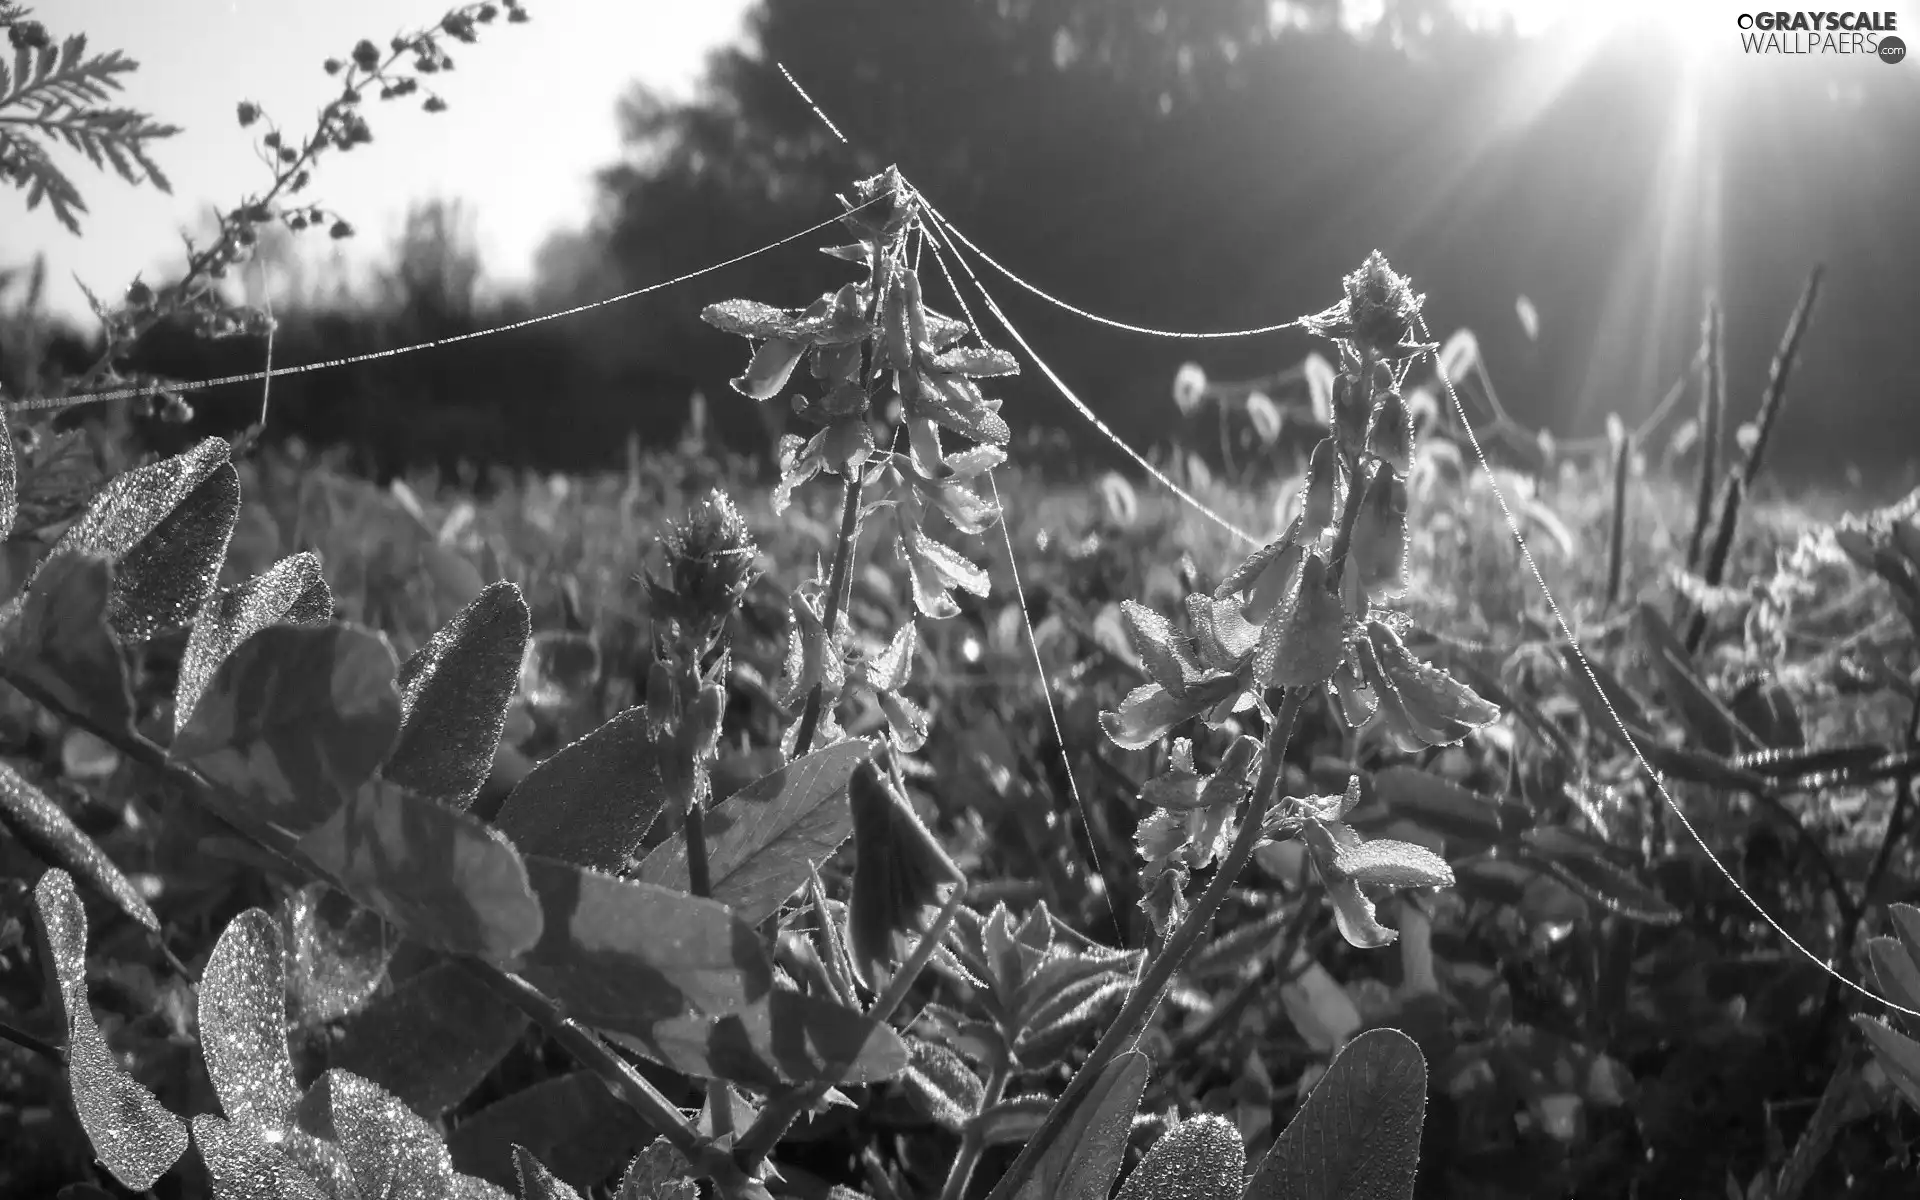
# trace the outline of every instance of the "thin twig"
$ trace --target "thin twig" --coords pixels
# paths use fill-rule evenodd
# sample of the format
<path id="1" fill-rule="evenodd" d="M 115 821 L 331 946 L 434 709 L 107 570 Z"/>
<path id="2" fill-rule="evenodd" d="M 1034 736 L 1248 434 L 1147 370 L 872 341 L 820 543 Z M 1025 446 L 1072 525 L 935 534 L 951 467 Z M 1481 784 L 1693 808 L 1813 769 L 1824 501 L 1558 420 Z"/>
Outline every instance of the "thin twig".
<path id="1" fill-rule="evenodd" d="M 850 577 L 853 555 L 858 536 L 862 476 L 857 468 L 848 472 L 845 486 L 840 530 L 829 578 L 829 588 L 824 620 L 830 653 L 836 635 L 843 595 Z M 795 740 L 794 758 L 798 758 L 809 752 L 821 717 L 823 702 L 823 685 L 817 682 L 809 691 Z"/>

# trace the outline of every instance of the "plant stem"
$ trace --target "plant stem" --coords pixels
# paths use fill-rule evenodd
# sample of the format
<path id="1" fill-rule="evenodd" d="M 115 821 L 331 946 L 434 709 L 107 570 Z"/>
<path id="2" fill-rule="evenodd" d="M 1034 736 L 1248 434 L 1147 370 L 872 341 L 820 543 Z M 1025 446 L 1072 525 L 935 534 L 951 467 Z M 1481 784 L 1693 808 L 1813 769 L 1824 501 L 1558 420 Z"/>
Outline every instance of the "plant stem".
<path id="1" fill-rule="evenodd" d="M 831 654 L 857 542 L 862 481 L 858 468 L 849 470 L 845 486 L 840 530 L 830 574 L 824 624 Z M 799 758 L 810 751 L 821 714 L 823 699 L 822 684 L 816 683 L 809 691 L 796 737 L 794 757 Z"/>
<path id="2" fill-rule="evenodd" d="M 5 1041 L 17 1045 L 45 1058 L 52 1063 L 63 1068 L 66 1064 L 66 1056 L 60 1048 L 6 1022 L 0 1020 L 0 1041 Z"/>
<path id="3" fill-rule="evenodd" d="M 1264 819 L 1280 781 L 1284 755 L 1310 688 L 1288 688 L 1263 748 L 1262 768 L 1234 841 L 1206 889 L 1145 968 L 1138 984 L 1086 1062 L 1080 1067 L 1040 1127 L 990 1194 L 988 1200 L 1011 1200 L 1052 1145 L 1108 1064 L 1133 1041 L 1156 1009 L 1174 974 L 1197 946 L 1262 835 Z"/>
<path id="4" fill-rule="evenodd" d="M 814 1083 L 790 1088 L 771 1098 L 736 1144 L 735 1159 L 743 1171 L 752 1173 L 797 1118 L 827 1093 L 830 1084 Z M 866 1015 L 877 1023 L 885 1023 L 900 1006 L 951 926 L 964 898 L 964 887 L 955 887 L 933 923 Z"/>
<path id="5" fill-rule="evenodd" d="M 1904 836 L 1906 823 L 1916 801 L 1916 786 L 1912 774 L 1899 780 L 1887 828 L 1866 876 L 1859 904 L 1843 911 L 1843 928 L 1834 959 L 1836 970 L 1844 970 L 1853 955 L 1862 921 L 1872 905 L 1873 894 L 1889 866 L 1894 849 Z M 1819 1026 L 1824 1029 L 1839 1009 L 1840 982 L 1830 977 L 1823 1005 L 1823 1019 Z M 1920 701 L 1916 701 L 1910 708 L 1905 741 L 1910 748 L 1920 742 Z"/>
<path id="6" fill-rule="evenodd" d="M 689 803 L 684 816 L 684 837 L 686 843 L 690 893 L 696 897 L 709 898 L 712 893 L 708 850 L 704 835 L 704 806 L 696 799 Z M 712 1079 L 707 1082 L 707 1099 L 713 1135 L 717 1140 L 733 1133 L 731 1096 L 724 1080 Z"/>
<path id="7" fill-rule="evenodd" d="M 984 1138 L 977 1122 L 970 1122 L 962 1136 L 961 1145 L 940 1193 L 939 1200 L 963 1200 L 984 1148 Z M 1006 1054 L 993 1064 L 986 1082 L 980 1107 L 982 1112 L 1000 1101 L 1011 1075 Z"/>
<path id="8" fill-rule="evenodd" d="M 1705 319 L 1705 359 L 1701 380 L 1702 391 L 1699 424 L 1701 459 L 1697 484 L 1696 513 L 1688 545 L 1686 568 L 1690 571 L 1698 569 L 1712 515 L 1712 509 L 1725 404 L 1721 348 L 1722 339 L 1720 310 L 1717 303 L 1710 300 Z"/>

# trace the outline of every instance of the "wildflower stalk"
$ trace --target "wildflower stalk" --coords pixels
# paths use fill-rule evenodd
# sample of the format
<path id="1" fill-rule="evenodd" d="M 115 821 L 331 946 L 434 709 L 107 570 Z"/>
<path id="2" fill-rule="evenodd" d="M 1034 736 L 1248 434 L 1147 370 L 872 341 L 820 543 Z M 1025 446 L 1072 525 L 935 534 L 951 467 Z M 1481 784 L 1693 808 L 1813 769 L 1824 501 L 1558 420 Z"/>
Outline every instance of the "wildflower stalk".
<path id="1" fill-rule="evenodd" d="M 1623 584 L 1626 536 L 1626 520 L 1628 501 L 1628 485 L 1632 459 L 1633 437 L 1615 418 L 1613 422 L 1612 503 L 1609 536 L 1608 568 L 1605 592 L 1605 607 L 1610 610 L 1618 604 Z"/>
<path id="2" fill-rule="evenodd" d="M 1287 688 L 1264 743 L 1261 770 L 1234 840 L 1207 887 L 1148 964 L 1116 1018 L 1050 1110 L 1042 1124 L 992 1190 L 987 1200 L 1011 1200 L 1052 1145 L 1109 1063 L 1137 1039 L 1174 976 L 1210 928 L 1219 909 L 1262 836 L 1265 818 L 1279 784 L 1283 760 L 1304 703 L 1313 688 Z M 1358 505 L 1358 487 L 1350 493 L 1349 508 Z"/>
<path id="3" fill-rule="evenodd" d="M 939 1200 L 963 1200 L 985 1146 L 984 1133 L 977 1121 L 968 1124 L 962 1136 L 961 1145 L 940 1193 Z M 1011 1075 L 1008 1059 L 1003 1053 L 993 1062 L 984 1085 L 980 1109 L 984 1111 L 1001 1100 Z"/>
<path id="4" fill-rule="evenodd" d="M 858 538 L 862 476 L 857 468 L 848 471 L 845 487 L 841 524 L 830 574 L 824 622 L 830 644 L 836 632 Z M 823 702 L 823 684 L 815 683 L 808 694 L 797 732 L 793 756 L 797 758 L 809 752 L 818 726 Z"/>
<path id="5" fill-rule="evenodd" d="M 1755 435 L 1751 447 L 1746 451 L 1741 471 L 1744 486 L 1750 488 L 1757 478 L 1765 449 L 1783 406 L 1786 387 L 1799 353 L 1800 344 L 1809 323 L 1812 310 L 1817 300 L 1824 274 L 1824 263 L 1812 270 L 1791 316 L 1781 344 L 1771 364 L 1768 386 L 1754 423 Z"/>
<path id="6" fill-rule="evenodd" d="M 1702 378 L 1702 391 L 1699 424 L 1701 451 L 1695 519 L 1690 536 L 1685 569 L 1693 571 L 1699 568 L 1708 528 L 1712 521 L 1712 508 L 1719 449 L 1723 436 L 1725 401 L 1721 316 L 1717 302 L 1710 302 L 1706 313 L 1704 335 L 1706 342 Z"/>
<path id="7" fill-rule="evenodd" d="M 825 1097 L 830 1085 L 816 1083 L 793 1087 L 772 1097 L 737 1143 L 734 1159 L 741 1170 L 751 1175 L 799 1116 Z M 876 1023 L 886 1023 L 902 1003 L 948 932 L 964 900 L 965 887 L 955 886 L 939 913 L 866 1015 Z"/>

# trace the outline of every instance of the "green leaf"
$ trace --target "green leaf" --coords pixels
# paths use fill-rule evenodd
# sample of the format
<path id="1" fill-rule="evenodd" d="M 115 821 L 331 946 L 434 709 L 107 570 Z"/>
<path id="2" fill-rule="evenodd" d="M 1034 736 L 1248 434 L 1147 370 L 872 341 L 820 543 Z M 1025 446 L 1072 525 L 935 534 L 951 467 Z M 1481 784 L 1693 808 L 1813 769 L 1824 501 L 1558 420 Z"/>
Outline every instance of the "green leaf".
<path id="1" fill-rule="evenodd" d="M 1333 867 L 1338 876 L 1367 886 L 1404 887 L 1449 887 L 1455 880 L 1447 862 L 1425 847 L 1394 839 L 1376 838 L 1340 848 L 1334 857 Z"/>
<path id="2" fill-rule="evenodd" d="M 309 551 L 284 558 L 262 574 L 207 598 L 194 619 L 175 688 L 174 729 L 176 736 L 185 726 L 221 664 L 239 646 L 264 629 L 277 624 L 300 626 L 326 625 L 332 618 L 333 598 L 322 575 L 320 559 Z"/>
<path id="3" fill-rule="evenodd" d="M 970 1124 L 985 1146 L 1012 1145 L 1029 1141 L 1042 1125 L 1053 1104 L 1052 1098 L 1045 1095 L 1025 1095 L 1005 1099 L 986 1107 Z"/>
<path id="4" fill-rule="evenodd" d="M 709 1017 L 741 1010 L 764 998 L 773 985 L 772 965 L 757 934 L 722 903 L 649 883 L 633 882 L 536 855 L 526 857 L 528 878 L 544 913 L 544 931 L 515 967 L 526 979 L 563 1004 L 569 1015 L 589 1025 L 643 1035 L 657 1022 L 693 1011 Z"/>
<path id="5" fill-rule="evenodd" d="M 12 432 L 3 407 L 0 407 L 0 542 L 10 538 L 19 514 L 18 478 Z"/>
<path id="6" fill-rule="evenodd" d="M 581 1200 L 580 1194 L 571 1187 L 557 1179 L 537 1158 L 521 1146 L 514 1145 L 513 1152 L 523 1200 Z"/>
<path id="7" fill-rule="evenodd" d="M 515 584 L 502 581 L 489 586 L 400 668 L 402 725 L 382 772 L 386 779 L 459 808 L 468 807 L 488 777 L 504 726 L 507 707 L 515 693 L 531 627 L 530 614 Z"/>
<path id="8" fill-rule="evenodd" d="M 336 624 L 315 628 L 275 625 L 253 635 L 221 664 L 168 754 L 242 801 L 255 819 L 264 819 L 297 833 L 313 828 L 337 812 L 386 757 L 400 724 L 400 698 L 394 687 L 394 657 L 385 637 L 354 625 Z"/>
<path id="9" fill-rule="evenodd" d="M 1605 664 L 1592 657 L 1579 655 L 1572 646 L 1562 644 L 1556 648 L 1577 700 L 1586 714 L 1591 733 L 1616 744 L 1623 744 L 1619 721 L 1615 720 L 1614 713 L 1634 731 L 1648 729 L 1650 725 L 1642 703 Z"/>
<path id="10" fill-rule="evenodd" d="M 691 1177 L 691 1169 L 685 1158 L 663 1138 L 657 1138 L 631 1163 L 623 1176 L 615 1200 L 699 1200 L 699 1185 Z"/>
<path id="11" fill-rule="evenodd" d="M 322 882 L 314 882 L 290 893 L 277 913 L 285 944 L 290 1005 L 296 1025 L 309 1026 L 334 1021 L 359 1011 L 385 980 L 388 963 L 400 938 L 378 915 Z"/>
<path id="12" fill-rule="evenodd" d="M 745 373 L 730 380 L 730 385 L 738 392 L 752 399 L 763 401 L 776 397 L 785 387 L 795 367 L 808 348 L 805 342 L 782 337 L 773 337 L 763 342 L 755 352 Z"/>
<path id="13" fill-rule="evenodd" d="M 514 1045 L 526 1027 L 526 1017 L 458 963 L 444 960 L 413 974 L 382 995 L 347 1023 L 343 1034 L 331 1047 L 329 1064 L 359 1075 L 388 1091 L 425 1119 L 435 1120 L 466 1098 Z"/>
<path id="14" fill-rule="evenodd" d="M 1456 743 L 1475 730 L 1499 718 L 1499 710 L 1445 672 L 1415 658 L 1389 626 L 1377 620 L 1368 624 L 1366 638 L 1360 643 L 1363 671 L 1379 702 L 1379 716 L 1398 745 L 1407 751 Z"/>
<path id="15" fill-rule="evenodd" d="M 1483 848 L 1499 841 L 1504 831 L 1497 803 L 1438 775 L 1410 766 L 1397 766 L 1373 773 L 1371 780 L 1375 796 L 1397 816 L 1404 817 L 1447 838 L 1451 852 L 1457 843 L 1460 848 Z"/>
<path id="16" fill-rule="evenodd" d="M 1807 743 L 1804 727 L 1791 693 L 1778 682 L 1763 676 L 1755 676 L 1737 691 L 1729 702 L 1729 707 L 1743 726 L 1753 731 L 1766 746 L 1787 750 L 1803 746 Z"/>
<path id="17" fill-rule="evenodd" d="M 1676 924 L 1683 915 L 1656 891 L 1608 861 L 1595 849 L 1568 831 L 1552 827 L 1529 830 L 1523 836 L 1522 858 L 1545 870 L 1579 894 L 1608 911 L 1638 922 L 1659 925 Z"/>
<path id="18" fill-rule="evenodd" d="M 1391 599 L 1404 596 L 1408 587 L 1408 501 L 1406 484 L 1401 476 L 1388 466 L 1382 464 L 1371 475 L 1352 534 L 1350 569 L 1357 570 L 1359 583 L 1368 596 Z"/>
<path id="19" fill-rule="evenodd" d="M 990 347 L 959 347 L 945 351 L 932 360 L 932 368 L 940 373 L 957 374 L 978 378 L 1014 375 L 1019 373 L 1018 360 L 1009 352 Z"/>
<path id="20" fill-rule="evenodd" d="M 137 889 L 98 845 L 75 825 L 63 808 L 4 761 L 0 759 L 0 824 L 34 856 L 48 865 L 64 869 L 109 900 L 124 913 L 151 930 L 159 931 L 159 921 Z"/>
<path id="21" fill-rule="evenodd" d="M 1191 687 L 1185 697 L 1176 697 L 1158 684 L 1148 684 L 1130 691 L 1117 711 L 1105 711 L 1100 714 L 1101 725 L 1110 740 L 1123 749 L 1138 750 L 1153 745 L 1183 722 L 1206 713 L 1239 690 L 1239 681 L 1232 676 L 1220 675 Z"/>
<path id="22" fill-rule="evenodd" d="M 701 319 L 721 331 L 758 340 L 790 334 L 799 320 L 799 313 L 750 300 L 733 300 L 710 305 L 701 312 Z"/>
<path id="23" fill-rule="evenodd" d="M 264 1132 L 274 1142 L 287 1127 L 300 1095 L 287 1042 L 287 1011 L 283 947 L 279 928 L 272 917 L 256 907 L 234 917 L 216 943 L 198 990 L 198 1017 L 207 1072 L 225 1115 L 236 1124 Z"/>
<path id="24" fill-rule="evenodd" d="M 754 781 L 709 811 L 703 824 L 707 840 L 712 898 L 730 906 L 747 925 L 758 925 L 806 882 L 812 870 L 833 854 L 852 832 L 852 817 L 846 796 L 847 783 L 856 766 L 870 758 L 871 748 L 864 740 L 853 739 L 816 750 Z M 678 834 L 647 856 L 634 878 L 678 890 L 688 889 L 685 838 Z"/>
<path id="25" fill-rule="evenodd" d="M 1345 613 L 1339 595 L 1327 587 L 1327 563 L 1316 554 L 1307 554 L 1286 595 L 1268 616 L 1253 658 L 1253 679 L 1268 686 L 1307 686 L 1323 682 L 1337 670 L 1346 654 Z"/>
<path id="26" fill-rule="evenodd" d="M 393 1097 L 370 1082 L 343 1070 L 330 1069 L 314 1083 L 297 1110 L 302 1130 L 338 1147 L 346 1162 L 360 1200 L 445 1200 L 457 1187 L 452 1164 L 442 1140 L 433 1128 Z"/>
<path id="27" fill-rule="evenodd" d="M 138 643 L 188 623 L 212 590 L 219 576 L 238 517 L 241 496 L 238 475 L 231 463 L 222 462 L 172 509 L 153 530 L 118 561 L 109 618 L 114 631 L 126 643 Z"/>
<path id="28" fill-rule="evenodd" d="M 192 1119 L 193 1140 L 212 1180 L 214 1200 L 329 1200 L 316 1182 L 265 1139 L 260 1130 L 207 1113 Z"/>
<path id="29" fill-rule="evenodd" d="M 1888 915 L 1894 922 L 1895 930 L 1907 953 L 1916 963 L 1920 965 L 1920 909 L 1910 904 L 1896 903 L 1889 906 Z"/>
<path id="30" fill-rule="evenodd" d="M 511 960 L 538 943 L 542 932 L 542 909 L 529 887 L 529 871 L 510 842 L 496 830 L 470 816 L 376 783 L 364 786 L 329 819 L 300 838 L 297 848 L 343 891 L 387 919 L 403 933 L 442 951 L 500 962 Z"/>
<path id="31" fill-rule="evenodd" d="M 1184 696 L 1188 683 L 1201 674 L 1198 667 L 1176 642 L 1176 636 L 1166 617 L 1145 606 L 1128 600 L 1121 603 L 1121 614 L 1131 641 L 1152 680 L 1175 696 Z"/>
<path id="32" fill-rule="evenodd" d="M 1161 1137 L 1127 1179 L 1115 1200 L 1239 1200 L 1244 1184 L 1246 1154 L 1241 1135 L 1233 1123 L 1218 1115 L 1202 1114 L 1183 1120 Z"/>
<path id="33" fill-rule="evenodd" d="M 112 565 L 103 557 L 80 553 L 52 556 L 40 566 L 26 592 L 0 611 L 0 672 L 31 695 L 75 715 L 103 731 L 134 737 L 134 709 L 124 660 L 106 621 L 113 584 Z"/>
<path id="34" fill-rule="evenodd" d="M 55 544 L 48 556 L 49 562 L 62 554 L 97 555 L 119 564 L 177 508 L 221 468 L 230 466 L 228 444 L 221 438 L 207 438 L 186 453 L 128 471 L 109 481 Z"/>
<path id="35" fill-rule="evenodd" d="M 1899 938 L 1882 936 L 1869 939 L 1867 945 L 1875 976 L 1887 998 L 1905 1008 L 1920 1009 L 1920 969 Z"/>
<path id="36" fill-rule="evenodd" d="M 565 747 L 536 767 L 506 799 L 494 823 L 527 854 L 549 857 L 608 872 L 621 871 L 654 822 L 666 801 L 666 786 L 660 774 L 659 756 L 642 706 L 623 711 L 585 737 Z"/>
<path id="37" fill-rule="evenodd" d="M 147 1190 L 176 1163 L 188 1146 L 188 1127 L 124 1069 L 108 1046 L 90 1010 L 85 979 L 86 916 L 70 875 L 54 868 L 43 875 L 35 889 L 35 906 L 44 931 L 66 1012 L 67 1074 L 73 1105 L 98 1159 L 119 1182 L 135 1192 Z"/>
<path id="38" fill-rule="evenodd" d="M 1685 648 L 1652 605 L 1641 603 L 1637 614 L 1648 658 L 1661 680 L 1668 706 L 1697 741 L 1709 752 L 1723 756 L 1754 748 L 1758 741 L 1698 675 Z"/>
<path id="39" fill-rule="evenodd" d="M 612 1031 L 612 1039 L 645 1057 L 696 1078 L 717 1078 L 761 1089 L 792 1083 L 866 1084 L 893 1078 L 906 1069 L 906 1046 L 891 1028 L 837 1003 L 777 987 L 742 1010 L 716 1018 L 695 1015 L 656 1022 L 644 1035 Z"/>
<path id="40" fill-rule="evenodd" d="M 1031 1174 L 1015 1195 L 1015 1200 L 1106 1200 L 1117 1176 L 1137 1107 L 1151 1071 L 1151 1061 L 1139 1051 L 1126 1051 L 1109 1062 L 1062 1127 L 1058 1137 L 1034 1165 Z"/>
<path id="41" fill-rule="evenodd" d="M 517 1144 L 537 1154 L 561 1178 L 584 1188 L 613 1174 L 649 1139 L 650 1131 L 633 1110 L 614 1097 L 594 1073 L 582 1070 L 548 1078 L 516 1092 L 460 1121 L 446 1141 L 456 1169 L 508 1186 L 516 1180 L 512 1149 Z"/>
<path id="42" fill-rule="evenodd" d="M 908 1039 L 909 1063 L 901 1078 L 901 1083 L 918 1108 L 937 1124 L 955 1133 L 961 1132 L 967 1122 L 978 1113 L 984 1098 L 984 1087 L 980 1080 L 957 1054 L 941 1045 L 918 1038 Z"/>
<path id="43" fill-rule="evenodd" d="M 1874 1056 L 1901 1093 L 1916 1110 L 1920 1110 L 1920 1044 L 1895 1031 L 1883 1021 L 1863 1014 L 1855 1014 L 1853 1022 L 1867 1038 Z"/>
<path id="44" fill-rule="evenodd" d="M 1266 1157 L 1245 1192 L 1242 1200 L 1411 1200 L 1426 1099 L 1426 1064 L 1415 1042 L 1396 1029 L 1378 1028 L 1360 1033 L 1339 1053 Z"/>

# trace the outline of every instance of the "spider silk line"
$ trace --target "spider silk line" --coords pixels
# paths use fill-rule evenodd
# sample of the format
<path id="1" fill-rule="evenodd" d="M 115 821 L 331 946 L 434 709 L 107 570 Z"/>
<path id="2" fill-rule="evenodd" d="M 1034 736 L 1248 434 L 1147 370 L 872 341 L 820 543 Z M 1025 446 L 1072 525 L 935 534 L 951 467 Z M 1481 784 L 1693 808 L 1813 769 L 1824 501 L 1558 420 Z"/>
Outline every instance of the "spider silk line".
<path id="1" fill-rule="evenodd" d="M 1241 541 L 1257 547 L 1263 544 L 1260 539 L 1242 529 L 1182 487 L 1131 446 L 1079 397 L 1036 351 L 1016 328 L 978 278 L 958 249 L 953 247 L 956 261 L 980 295 L 982 300 L 1008 335 L 1019 345 L 1064 398 L 1097 430 L 1159 483 L 1195 510 Z M 931 226 L 943 239 L 947 232 L 946 224 L 931 207 L 926 205 Z"/>
<path id="2" fill-rule="evenodd" d="M 38 397 L 6 402 L 3 407 L 9 412 L 62 410 L 83 405 L 159 394 L 202 391 L 221 386 L 254 382 L 353 365 L 434 349 L 545 323 L 632 299 L 686 282 L 764 254 L 839 223 L 846 216 L 880 202 L 884 194 L 761 247 L 666 280 L 558 311 L 478 330 L 404 346 L 288 367 L 269 369 L 204 380 L 90 391 L 55 397 Z"/>
<path id="3" fill-rule="evenodd" d="M 1561 607 L 1551 592 L 1521 530 L 1455 390 L 1436 353 L 1435 362 L 1437 374 L 1464 427 L 1485 476 L 1523 558 L 1586 677 L 1642 770 L 1652 779 L 1660 798 L 1736 894 L 1791 948 L 1836 981 L 1860 995 L 1905 1016 L 1920 1017 L 1920 1012 L 1895 1002 L 1850 979 L 1799 941 L 1749 893 L 1711 848 L 1667 788 L 1660 774 L 1648 762 L 1624 719 L 1598 680 Z M 1424 318 L 1416 316 L 1423 339 L 1431 339 Z"/>
<path id="4" fill-rule="evenodd" d="M 1089 816 L 1067 750 L 1053 695 L 1053 689 L 1036 636 L 1031 614 L 1024 597 L 1024 590 L 1004 503 L 998 490 L 996 468 L 986 472 L 996 508 L 1006 550 L 1016 603 L 1020 611 L 1052 731 L 1075 807 L 1086 830 L 1089 851 L 1096 874 L 1101 878 L 1103 895 L 1117 943 L 1124 947 L 1126 939 L 1114 907 L 1111 889 L 1106 886 L 1099 850 Z M 929 249 L 968 326 L 984 344 L 985 339 L 957 283 L 948 268 L 941 249 L 938 229 L 932 238 L 925 236 L 925 223 L 921 222 L 921 240 Z"/>

